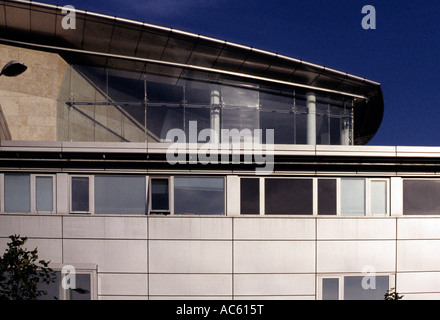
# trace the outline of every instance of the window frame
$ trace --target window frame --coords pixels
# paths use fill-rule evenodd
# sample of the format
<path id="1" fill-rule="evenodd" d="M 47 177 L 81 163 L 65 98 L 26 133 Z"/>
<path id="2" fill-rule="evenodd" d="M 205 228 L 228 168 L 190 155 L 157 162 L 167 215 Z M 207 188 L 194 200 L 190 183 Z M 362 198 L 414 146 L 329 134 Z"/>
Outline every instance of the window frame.
<path id="1" fill-rule="evenodd" d="M 69 191 L 69 213 L 72 214 L 86 214 L 90 215 L 94 214 L 94 179 L 95 175 L 71 174 L 73 175 L 69 175 L 69 181 L 68 185 Z M 89 210 L 87 211 L 76 211 L 72 209 L 73 200 L 72 193 L 72 184 L 73 178 L 88 178 L 89 180 Z"/>
<path id="2" fill-rule="evenodd" d="M 296 217 L 304 217 L 317 216 L 326 218 L 339 217 L 349 218 L 360 217 L 379 217 L 390 216 L 391 206 L 390 196 L 391 192 L 390 188 L 391 188 L 390 178 L 376 177 L 367 177 L 345 176 L 341 177 L 329 176 L 284 176 L 256 177 L 243 175 L 239 177 L 240 181 L 238 185 L 239 198 L 238 207 L 241 208 L 241 179 L 260 179 L 260 192 L 259 196 L 260 200 L 260 215 L 275 217 L 281 217 L 285 216 Z M 265 214 L 266 207 L 265 200 L 265 179 L 305 179 L 312 180 L 313 200 L 313 213 L 305 215 L 291 214 Z M 341 204 L 341 187 L 343 179 L 358 179 L 364 181 L 364 198 L 365 200 L 364 215 L 342 215 Z M 318 209 L 318 180 L 336 180 L 336 215 L 329 215 L 319 214 Z M 373 181 L 382 181 L 386 183 L 386 192 L 385 196 L 386 206 L 386 214 L 372 212 L 372 192 L 371 187 Z M 243 214 L 239 212 L 240 217 L 251 216 L 258 216 L 255 214 Z"/>
<path id="3" fill-rule="evenodd" d="M 174 215 L 174 181 L 173 176 L 147 176 L 146 178 L 148 179 L 147 184 L 147 215 Z M 168 180 L 168 210 L 152 210 L 152 180 Z"/>
<path id="4" fill-rule="evenodd" d="M 323 300 L 323 279 L 338 279 L 338 301 L 345 301 L 344 297 L 345 293 L 345 277 L 351 277 L 356 276 L 360 277 L 365 276 L 369 276 L 368 274 L 362 273 L 342 273 L 338 274 L 321 274 L 317 276 L 316 286 L 317 300 Z M 383 272 L 378 272 L 373 275 L 379 277 L 388 276 L 388 290 L 389 290 L 395 287 L 396 276 L 394 274 Z"/>

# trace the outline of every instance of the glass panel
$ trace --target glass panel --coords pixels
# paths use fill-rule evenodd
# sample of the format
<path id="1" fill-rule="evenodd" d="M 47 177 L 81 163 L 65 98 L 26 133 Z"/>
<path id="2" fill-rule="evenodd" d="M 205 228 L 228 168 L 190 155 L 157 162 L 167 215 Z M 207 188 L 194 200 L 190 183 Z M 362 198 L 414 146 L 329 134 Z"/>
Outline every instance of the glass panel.
<path id="1" fill-rule="evenodd" d="M 224 178 L 204 177 L 176 177 L 174 180 L 174 214 L 181 214 L 212 215 L 223 215 L 225 212 L 224 185 Z"/>
<path id="2" fill-rule="evenodd" d="M 337 278 L 330 278 L 326 279 L 322 279 L 322 300 L 339 300 L 339 279 Z"/>
<path id="3" fill-rule="evenodd" d="M 387 182 L 385 181 L 371 181 L 371 210 L 373 214 L 387 214 Z"/>
<path id="4" fill-rule="evenodd" d="M 336 179 L 318 179 L 318 215 L 336 215 L 337 207 L 336 194 L 336 190 L 337 186 Z"/>
<path id="5" fill-rule="evenodd" d="M 72 211 L 87 212 L 89 211 L 89 177 L 72 177 L 71 186 L 71 203 Z"/>
<path id="6" fill-rule="evenodd" d="M 71 300 L 91 300 L 91 275 L 89 274 L 75 274 L 75 284 L 76 288 L 74 289 L 69 289 L 68 296 Z"/>
<path id="7" fill-rule="evenodd" d="M 151 209 L 155 211 L 162 211 L 160 210 L 168 211 L 169 209 L 169 194 L 168 179 L 152 179 L 151 182 Z"/>
<path id="8" fill-rule="evenodd" d="M 61 285 L 61 272 L 56 270 L 55 275 L 55 281 L 49 284 L 44 283 L 40 281 L 37 285 L 37 289 L 39 290 L 43 290 L 47 292 L 47 294 L 39 297 L 38 300 L 60 300 L 60 291 L 62 290 Z"/>
<path id="9" fill-rule="evenodd" d="M 103 214 L 146 214 L 146 190 L 145 177 L 141 176 L 95 176 L 95 212 Z"/>
<path id="10" fill-rule="evenodd" d="M 38 212 L 43 211 L 49 211 L 49 212 L 53 211 L 53 177 L 36 176 L 36 209 Z"/>
<path id="11" fill-rule="evenodd" d="M 307 215 L 313 215 L 313 183 L 312 179 L 265 179 L 265 214 L 284 214 Z"/>
<path id="12" fill-rule="evenodd" d="M 361 276 L 345 276 L 344 279 L 344 300 L 384 300 L 386 292 L 389 288 L 389 276 L 369 276 L 365 277 Z"/>
<path id="13" fill-rule="evenodd" d="M 347 216 L 361 216 L 365 215 L 365 183 L 364 179 L 341 179 L 341 214 Z"/>
<path id="14" fill-rule="evenodd" d="M 4 174 L 4 190 L 5 212 L 30 212 L 30 175 L 26 174 Z"/>
<path id="15" fill-rule="evenodd" d="M 440 180 L 403 180 L 403 215 L 436 215 L 440 214 Z"/>
<path id="16" fill-rule="evenodd" d="M 241 214 L 260 214 L 260 208 L 259 201 L 260 203 L 259 191 L 259 187 L 260 183 L 259 179 L 255 178 L 251 179 L 242 178 L 240 181 L 240 210 Z"/>

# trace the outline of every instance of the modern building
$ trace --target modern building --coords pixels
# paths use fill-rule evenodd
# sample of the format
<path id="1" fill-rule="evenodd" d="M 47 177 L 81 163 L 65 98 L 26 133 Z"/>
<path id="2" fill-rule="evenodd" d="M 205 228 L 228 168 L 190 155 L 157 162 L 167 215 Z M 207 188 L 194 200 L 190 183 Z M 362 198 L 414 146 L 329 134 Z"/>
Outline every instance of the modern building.
<path id="1" fill-rule="evenodd" d="M 38 247 L 41 258 L 51 261 L 51 266 L 58 271 L 58 281 L 49 288 L 48 298 L 79 299 L 383 299 L 386 291 L 393 288 L 406 299 L 440 299 L 440 148 L 370 146 L 366 145 L 378 130 L 385 110 L 380 83 L 308 62 L 212 38 L 125 19 L 34 2 L 0 0 L 0 66 L 14 59 L 29 67 L 19 77 L 0 77 L 1 130 L 0 153 L 0 249 L 5 248 L 10 235 L 28 236 L 30 247 Z M 62 286 L 63 270 L 75 270 L 76 291 Z"/>

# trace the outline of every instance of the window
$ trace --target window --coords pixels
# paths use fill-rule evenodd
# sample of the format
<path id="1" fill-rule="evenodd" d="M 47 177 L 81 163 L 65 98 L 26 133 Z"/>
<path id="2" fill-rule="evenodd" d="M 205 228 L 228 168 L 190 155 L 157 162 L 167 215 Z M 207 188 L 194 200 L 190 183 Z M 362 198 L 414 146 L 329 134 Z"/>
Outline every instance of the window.
<path id="1" fill-rule="evenodd" d="M 259 197 L 260 189 L 260 179 L 256 178 L 244 178 L 240 180 L 240 210 L 241 214 L 260 214 L 260 195 Z"/>
<path id="2" fill-rule="evenodd" d="M 304 215 L 313 215 L 313 179 L 265 179 L 265 214 L 281 214 Z"/>
<path id="3" fill-rule="evenodd" d="M 321 277 L 320 286 L 320 294 L 319 298 L 322 300 L 385 300 L 385 295 L 390 288 L 391 279 L 389 275 L 368 275 L 366 276 L 325 276 Z"/>
<path id="4" fill-rule="evenodd" d="M 4 186 L 3 199 L 3 212 L 48 212 L 50 213 L 55 211 L 55 175 L 42 175 L 14 173 L 5 173 L 3 181 Z"/>
<path id="5" fill-rule="evenodd" d="M 71 179 L 71 211 L 81 213 L 81 212 L 86 213 L 90 212 L 90 182 L 91 178 L 84 176 L 72 176 Z"/>
<path id="6" fill-rule="evenodd" d="M 372 180 L 371 183 L 371 212 L 373 215 L 376 214 L 380 214 L 384 215 L 388 213 L 387 207 L 387 181 L 381 180 Z"/>
<path id="7" fill-rule="evenodd" d="M 337 179 L 318 179 L 318 215 L 337 215 Z"/>
<path id="8" fill-rule="evenodd" d="M 146 180 L 145 176 L 103 176 L 97 175 L 94 180 L 95 190 L 95 213 L 100 214 L 146 214 Z"/>
<path id="9" fill-rule="evenodd" d="M 225 205 L 224 178 L 212 177 L 174 177 L 174 214 L 214 215 L 225 215 Z"/>
<path id="10" fill-rule="evenodd" d="M 361 216 L 365 215 L 365 179 L 341 179 L 341 215 L 350 216 Z"/>
<path id="11" fill-rule="evenodd" d="M 403 180 L 403 215 L 436 215 L 440 214 L 440 180 Z"/>
<path id="12" fill-rule="evenodd" d="M 30 174 L 17 174 L 4 174 L 4 208 L 5 212 L 31 212 L 30 203 Z"/>
<path id="13" fill-rule="evenodd" d="M 170 214 L 169 197 L 169 178 L 151 178 L 150 199 L 150 213 L 163 214 Z"/>

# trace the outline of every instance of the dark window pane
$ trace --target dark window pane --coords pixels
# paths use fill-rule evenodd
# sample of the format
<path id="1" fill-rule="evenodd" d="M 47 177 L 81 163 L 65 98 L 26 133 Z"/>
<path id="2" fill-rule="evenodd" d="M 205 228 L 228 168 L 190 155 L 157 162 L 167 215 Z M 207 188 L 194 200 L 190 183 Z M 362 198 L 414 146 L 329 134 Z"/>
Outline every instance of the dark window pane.
<path id="1" fill-rule="evenodd" d="M 376 276 L 372 275 L 367 277 L 359 276 L 348 276 L 344 277 L 344 300 L 383 300 L 386 293 L 389 288 L 389 276 Z"/>
<path id="2" fill-rule="evenodd" d="M 318 179 L 318 215 L 336 215 L 336 179 Z"/>
<path id="3" fill-rule="evenodd" d="M 284 214 L 307 215 L 313 215 L 313 183 L 312 179 L 265 179 L 265 214 Z"/>
<path id="4" fill-rule="evenodd" d="M 213 215 L 223 215 L 225 211 L 224 188 L 224 178 L 204 177 L 176 177 L 174 180 L 174 213 L 177 214 Z"/>
<path id="5" fill-rule="evenodd" d="M 440 180 L 404 180 L 403 185 L 403 215 L 433 215 L 440 214 Z"/>
<path id="6" fill-rule="evenodd" d="M 241 214 L 259 214 L 260 210 L 259 201 L 260 203 L 259 190 L 259 179 L 254 178 L 252 179 L 240 179 L 240 210 Z"/>
<path id="7" fill-rule="evenodd" d="M 47 293 L 38 298 L 38 300 L 60 300 L 61 282 L 61 272 L 56 270 L 55 275 L 55 281 L 48 284 L 41 282 L 38 283 L 37 288 L 39 290 L 43 290 Z"/>
<path id="8" fill-rule="evenodd" d="M 4 190 L 5 212 L 30 212 L 30 175 L 26 174 L 5 174 L 4 179 Z"/>
<path id="9" fill-rule="evenodd" d="M 89 212 L 89 177 L 72 177 L 71 191 L 72 211 L 80 211 Z"/>
<path id="10" fill-rule="evenodd" d="M 327 279 L 323 279 L 322 282 L 322 300 L 339 300 L 339 279 L 337 278 L 329 278 Z"/>
<path id="11" fill-rule="evenodd" d="M 145 214 L 146 210 L 146 192 L 145 177 L 141 176 L 95 176 L 95 212 L 102 214 Z"/>
<path id="12" fill-rule="evenodd" d="M 159 211 L 161 210 L 168 211 L 169 209 L 169 194 L 168 179 L 152 179 L 151 182 L 151 209 L 155 211 Z"/>
<path id="13" fill-rule="evenodd" d="M 75 289 L 68 289 L 68 299 L 71 300 L 91 300 L 91 278 L 90 274 L 75 274 Z"/>

